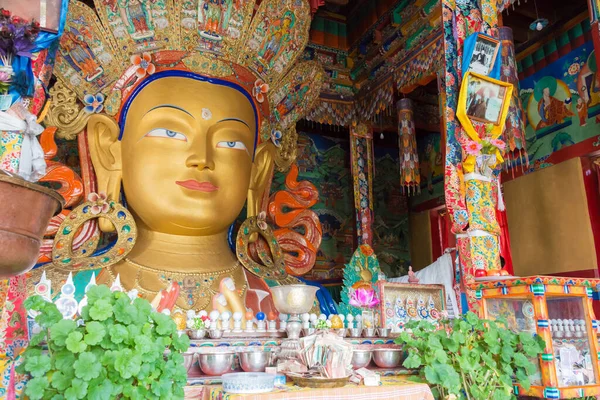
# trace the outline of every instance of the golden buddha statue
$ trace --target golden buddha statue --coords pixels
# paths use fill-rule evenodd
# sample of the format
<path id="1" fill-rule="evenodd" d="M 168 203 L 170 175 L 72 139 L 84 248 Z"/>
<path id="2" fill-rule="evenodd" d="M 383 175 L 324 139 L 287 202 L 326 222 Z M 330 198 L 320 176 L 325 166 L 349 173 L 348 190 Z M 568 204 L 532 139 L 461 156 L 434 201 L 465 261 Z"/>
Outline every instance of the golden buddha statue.
<path id="1" fill-rule="evenodd" d="M 294 63 L 307 43 L 310 20 L 308 0 L 263 0 L 253 18 L 254 1 L 244 0 L 229 18 L 237 18 L 234 25 L 243 27 L 243 32 L 221 31 L 221 41 L 203 37 L 202 31 L 190 26 L 198 21 L 184 19 L 190 10 L 200 9 L 207 0 L 187 1 L 140 1 L 154 15 L 161 15 L 153 23 L 151 39 L 138 41 L 132 36 L 119 34 L 118 24 L 111 24 L 112 13 L 103 0 L 94 0 L 100 21 L 93 10 L 78 1 L 71 2 L 66 29 L 77 33 L 85 26 L 87 35 L 81 35 L 105 73 L 92 78 L 72 60 L 68 48 L 58 53 L 54 72 L 61 83 L 71 89 L 85 104 L 90 94 L 105 100 L 100 112 L 80 116 L 87 119 L 86 134 L 99 192 L 106 194 L 108 207 L 95 208 L 101 231 L 108 232 L 118 228 L 119 240 L 107 254 L 91 257 L 71 248 L 72 236 L 56 236 L 52 263 L 40 269 L 59 276 L 55 280 L 62 280 L 69 272 L 102 268 L 98 282 L 110 284 L 118 277 L 125 290 L 135 289 L 150 300 L 175 281 L 180 288 L 175 304 L 180 309 L 245 311 L 251 304 L 254 311 L 265 308 L 263 301 L 270 285 L 288 281 L 280 250 L 257 216 L 264 206 L 274 168 L 286 169 L 295 158 L 295 122 L 307 111 L 319 93 L 323 77 L 322 68 L 315 62 Z M 269 22 L 290 16 L 295 16 L 289 39 L 269 60 L 262 59 L 260 50 Z M 311 82 L 310 89 L 293 98 L 294 103 L 287 115 L 270 114 L 271 104 L 278 104 L 301 81 Z M 230 248 L 227 234 L 246 203 L 248 219 L 238 236 L 236 254 Z M 91 217 L 83 204 L 71 221 L 67 218 L 63 224 L 70 235 Z M 255 240 L 257 233 L 267 239 L 251 257 L 247 244 Z M 57 106 L 49 112 L 52 120 L 63 110 Z M 96 205 L 103 205 L 104 197 L 95 196 Z M 71 125 L 82 126 L 80 117 Z M 118 204 L 122 198 L 127 210 Z"/>

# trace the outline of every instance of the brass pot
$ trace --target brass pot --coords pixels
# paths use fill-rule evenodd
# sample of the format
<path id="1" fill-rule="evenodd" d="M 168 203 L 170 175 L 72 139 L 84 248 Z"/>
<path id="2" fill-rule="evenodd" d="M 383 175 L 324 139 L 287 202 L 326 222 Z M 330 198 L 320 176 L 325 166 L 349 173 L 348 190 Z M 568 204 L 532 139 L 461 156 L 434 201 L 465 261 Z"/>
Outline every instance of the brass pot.
<path id="1" fill-rule="evenodd" d="M 61 211 L 64 203 L 62 196 L 55 191 L 26 181 L 15 175 L 10 175 L 4 171 L 0 171 L 0 279 L 4 279 L 27 272 L 34 266 L 38 258 L 39 251 L 44 234 L 51 219 L 55 214 Z"/>

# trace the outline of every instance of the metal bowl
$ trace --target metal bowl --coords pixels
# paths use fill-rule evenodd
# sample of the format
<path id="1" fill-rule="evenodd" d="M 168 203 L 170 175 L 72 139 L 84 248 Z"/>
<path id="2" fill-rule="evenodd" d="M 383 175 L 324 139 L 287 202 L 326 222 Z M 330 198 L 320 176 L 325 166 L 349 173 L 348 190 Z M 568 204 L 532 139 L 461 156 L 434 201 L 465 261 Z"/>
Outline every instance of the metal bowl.
<path id="1" fill-rule="evenodd" d="M 226 373 L 230 372 L 232 370 L 232 366 L 234 359 L 234 352 L 212 352 L 210 353 L 198 353 L 198 358 L 201 370 L 207 375 L 214 376 L 219 376 Z"/>
<path id="2" fill-rule="evenodd" d="M 383 368 L 396 368 L 400 363 L 402 356 L 402 349 L 394 349 L 388 348 L 386 349 L 373 349 L 373 360 L 378 367 Z"/>
<path id="3" fill-rule="evenodd" d="M 223 330 L 215 329 L 211 329 L 209 332 L 209 337 L 212 339 L 221 339 L 223 335 Z"/>
<path id="4" fill-rule="evenodd" d="M 367 338 L 375 337 L 375 328 L 364 328 L 363 331 L 363 336 Z"/>
<path id="5" fill-rule="evenodd" d="M 264 349 L 250 349 L 238 353 L 238 357 L 240 362 L 241 368 L 246 372 L 264 372 L 266 368 L 269 364 L 271 357 L 271 351 Z"/>
<path id="6" fill-rule="evenodd" d="M 351 363 L 354 369 L 358 369 L 361 368 L 366 367 L 370 364 L 372 357 L 372 350 L 358 349 L 354 349 Z"/>
<path id="7" fill-rule="evenodd" d="M 189 329 L 188 332 L 189 337 L 194 340 L 200 340 L 205 338 L 206 334 L 206 330 L 204 329 Z"/>
<path id="8" fill-rule="evenodd" d="M 357 328 L 350 328 L 348 329 L 349 335 L 350 337 L 355 338 L 361 337 L 361 329 Z"/>
<path id="9" fill-rule="evenodd" d="M 390 329 L 388 328 L 379 328 L 378 331 L 379 335 L 381 338 L 385 338 L 389 337 L 390 333 Z"/>

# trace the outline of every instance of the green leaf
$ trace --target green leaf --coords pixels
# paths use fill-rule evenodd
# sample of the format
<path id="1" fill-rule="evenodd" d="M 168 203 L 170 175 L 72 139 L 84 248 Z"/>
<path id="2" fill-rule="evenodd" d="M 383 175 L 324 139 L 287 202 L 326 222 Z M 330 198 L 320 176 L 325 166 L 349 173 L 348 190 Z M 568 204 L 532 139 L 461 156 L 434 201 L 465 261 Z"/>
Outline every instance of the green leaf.
<path id="1" fill-rule="evenodd" d="M 151 385 L 152 393 L 153 393 L 158 396 L 165 396 L 169 394 L 171 390 L 171 383 L 170 381 L 161 379 L 162 380 L 154 381 Z"/>
<path id="2" fill-rule="evenodd" d="M 113 343 L 118 344 L 123 343 L 126 339 L 127 341 L 129 333 L 126 327 L 120 324 L 115 324 L 117 325 L 112 325 L 109 329 L 109 331 L 110 337 Z"/>
<path id="3" fill-rule="evenodd" d="M 46 389 L 48 388 L 49 384 L 48 380 L 46 376 L 42 376 L 40 377 L 36 377 L 32 379 L 27 382 L 25 390 L 25 394 L 32 400 L 38 400 L 43 398 Z"/>
<path id="4" fill-rule="evenodd" d="M 96 286 L 92 286 L 86 293 L 88 300 L 88 305 L 93 305 L 99 300 L 104 300 L 109 302 L 113 299 L 113 294 L 110 290 L 106 285 L 98 285 Z"/>
<path id="5" fill-rule="evenodd" d="M 39 295 L 36 295 L 29 297 L 24 301 L 24 305 L 27 310 L 30 311 L 41 311 L 47 301 L 41 296 Z"/>
<path id="6" fill-rule="evenodd" d="M 104 325 L 99 322 L 95 321 L 91 321 L 86 324 L 86 334 L 84 338 L 85 343 L 92 346 L 100 343 L 104 337 L 106 333 L 106 329 L 105 329 Z"/>
<path id="7" fill-rule="evenodd" d="M 46 330 L 43 330 L 33 336 L 30 341 L 29 346 L 38 346 L 46 340 L 47 332 Z"/>
<path id="8" fill-rule="evenodd" d="M 515 373 L 516 378 L 521 386 L 527 391 L 530 388 L 531 384 L 529 378 L 527 374 L 523 368 L 518 368 Z"/>
<path id="9" fill-rule="evenodd" d="M 141 325 L 147 323 L 153 310 L 149 302 L 146 300 L 140 298 L 136 298 L 133 302 L 134 307 L 136 308 L 138 312 L 136 316 L 136 323 Z"/>
<path id="10" fill-rule="evenodd" d="M 97 358 L 93 353 L 89 352 L 84 352 L 79 355 L 78 361 L 77 359 L 74 366 L 75 370 L 75 375 L 79 378 L 85 381 L 89 381 L 99 376 L 101 371 L 102 367 Z"/>
<path id="11" fill-rule="evenodd" d="M 63 316 L 58 309 L 54 303 L 44 302 L 41 308 L 41 313 L 35 317 L 35 321 L 43 328 L 48 328 L 64 319 Z"/>
<path id="12" fill-rule="evenodd" d="M 54 353 L 55 363 L 55 367 L 56 369 L 65 373 L 71 373 L 75 360 L 75 355 L 69 350 L 65 349 L 58 352 Z"/>
<path id="13" fill-rule="evenodd" d="M 87 347 L 86 343 L 82 341 L 83 337 L 82 332 L 74 331 L 69 334 L 65 342 L 66 346 L 68 350 L 74 353 L 79 353 L 85 351 Z"/>
<path id="14" fill-rule="evenodd" d="M 125 295 L 119 297 L 116 301 L 114 305 L 114 310 L 115 320 L 124 324 L 127 325 L 131 324 L 138 311 L 130 302 L 129 296 Z"/>
<path id="15" fill-rule="evenodd" d="M 525 367 L 530 363 L 526 356 L 523 354 L 519 353 L 515 353 L 513 356 L 513 360 L 515 365 L 519 367 Z"/>
<path id="16" fill-rule="evenodd" d="M 115 362 L 114 367 L 116 371 L 118 371 L 122 378 L 127 379 L 138 374 L 140 370 L 141 366 L 141 359 L 139 355 L 135 354 L 129 349 L 125 349 L 117 354 L 115 358 Z"/>
<path id="17" fill-rule="evenodd" d="M 164 314 L 155 312 L 152 314 L 152 318 L 156 324 L 156 332 L 160 335 L 169 336 L 176 332 L 176 326 L 173 320 L 168 316 Z"/>
<path id="18" fill-rule="evenodd" d="M 106 379 L 99 385 L 93 386 L 89 389 L 88 398 L 90 400 L 108 400 L 112 398 L 114 387 L 113 383 L 110 380 Z"/>
<path id="19" fill-rule="evenodd" d="M 40 377 L 45 375 L 51 368 L 51 360 L 49 356 L 41 354 L 43 355 L 28 357 L 25 363 L 25 369 L 34 377 Z"/>
<path id="20" fill-rule="evenodd" d="M 65 400 L 77 400 L 82 399 L 86 396 L 88 387 L 88 383 L 80 379 L 76 378 L 72 381 L 71 387 L 65 391 Z"/>
<path id="21" fill-rule="evenodd" d="M 111 304 L 108 300 L 101 298 L 96 301 L 89 309 L 89 316 L 93 319 L 99 321 L 105 321 L 113 315 L 113 309 Z"/>
<path id="22" fill-rule="evenodd" d="M 434 352 L 435 359 L 439 362 L 444 364 L 447 363 L 448 359 L 448 356 L 446 352 L 442 349 L 436 349 Z"/>
<path id="23" fill-rule="evenodd" d="M 51 379 L 51 383 L 52 387 L 62 392 L 66 390 L 69 386 L 70 387 L 73 376 L 66 374 L 63 372 L 59 370 L 59 371 L 54 372 Z"/>
<path id="24" fill-rule="evenodd" d="M 56 345 L 61 347 L 65 346 L 65 342 L 69 334 L 77 329 L 77 325 L 75 321 L 66 319 L 62 319 L 50 328 L 50 338 L 54 343 Z"/>
<path id="25" fill-rule="evenodd" d="M 174 335 L 173 336 L 173 340 L 172 345 L 175 350 L 180 352 L 184 352 L 188 350 L 190 346 L 190 340 L 187 334 L 179 335 L 180 334 L 176 334 Z"/>

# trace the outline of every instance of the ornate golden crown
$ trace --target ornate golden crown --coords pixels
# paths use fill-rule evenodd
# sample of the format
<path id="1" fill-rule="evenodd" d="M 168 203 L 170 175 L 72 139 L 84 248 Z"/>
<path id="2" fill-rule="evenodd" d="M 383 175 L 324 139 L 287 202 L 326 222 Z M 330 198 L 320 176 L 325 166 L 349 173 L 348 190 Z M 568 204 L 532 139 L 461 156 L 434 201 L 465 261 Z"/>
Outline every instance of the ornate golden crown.
<path id="1" fill-rule="evenodd" d="M 66 99 L 55 101 L 47 122 L 52 123 L 63 129 L 76 124 L 80 130 L 91 113 L 103 112 L 116 117 L 126 98 L 141 81 L 158 71 L 175 69 L 194 72 L 204 76 L 228 80 L 244 88 L 251 95 L 260 115 L 259 141 L 273 140 L 278 149 L 275 160 L 280 169 L 286 168 L 295 159 L 297 135 L 294 124 L 311 109 L 314 100 L 318 97 L 325 73 L 318 63 L 309 61 L 295 64 L 307 43 L 310 24 L 310 7 L 307 0 L 262 0 L 255 13 L 255 0 L 94 0 L 96 12 L 84 4 L 75 0 L 70 5 L 64 33 L 61 39 L 54 72 L 64 88 L 71 88 L 86 107 L 73 110 L 73 102 Z"/>

